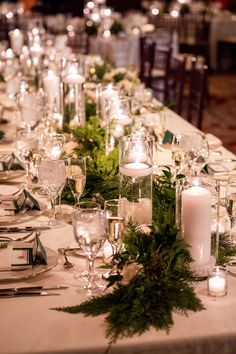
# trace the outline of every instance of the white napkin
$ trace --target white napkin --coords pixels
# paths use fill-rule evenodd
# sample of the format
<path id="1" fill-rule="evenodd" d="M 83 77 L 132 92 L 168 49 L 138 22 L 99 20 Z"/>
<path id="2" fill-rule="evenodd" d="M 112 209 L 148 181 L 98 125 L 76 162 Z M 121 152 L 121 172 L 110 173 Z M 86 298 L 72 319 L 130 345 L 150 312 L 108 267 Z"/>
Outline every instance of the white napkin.
<path id="1" fill-rule="evenodd" d="M 1 248 L 0 251 L 0 271 L 7 271 L 11 270 L 12 258 L 12 253 L 13 247 L 9 245 L 8 246 L 7 248 Z"/>
<path id="2" fill-rule="evenodd" d="M 214 135 L 210 133 L 209 133 L 205 134 L 205 135 L 208 142 L 209 148 L 212 150 L 217 148 L 221 146 L 222 146 L 222 142 L 219 138 Z"/>

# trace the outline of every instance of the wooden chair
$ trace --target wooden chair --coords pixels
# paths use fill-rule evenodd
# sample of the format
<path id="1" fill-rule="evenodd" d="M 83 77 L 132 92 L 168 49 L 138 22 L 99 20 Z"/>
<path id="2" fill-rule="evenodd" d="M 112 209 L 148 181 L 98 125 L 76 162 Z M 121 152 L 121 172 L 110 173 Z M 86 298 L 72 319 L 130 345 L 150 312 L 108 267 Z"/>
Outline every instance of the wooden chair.
<path id="1" fill-rule="evenodd" d="M 154 61 L 154 43 L 152 39 L 151 39 L 147 36 L 142 36 L 140 39 L 140 64 L 139 77 L 142 82 L 148 87 L 152 86 L 151 85 L 151 75 L 153 67 Z"/>
<path id="2" fill-rule="evenodd" d="M 203 65 L 200 69 L 196 64 L 196 58 L 192 58 L 192 69 L 190 73 L 189 93 L 188 100 L 187 117 L 188 121 L 192 123 L 195 119 L 197 128 L 202 129 L 203 123 L 204 103 L 207 92 L 207 79 L 208 65 Z"/>
<path id="3" fill-rule="evenodd" d="M 68 31 L 68 46 L 70 46 L 75 53 L 82 54 L 88 54 L 89 52 L 89 36 L 84 31 L 82 32 L 72 31 Z"/>

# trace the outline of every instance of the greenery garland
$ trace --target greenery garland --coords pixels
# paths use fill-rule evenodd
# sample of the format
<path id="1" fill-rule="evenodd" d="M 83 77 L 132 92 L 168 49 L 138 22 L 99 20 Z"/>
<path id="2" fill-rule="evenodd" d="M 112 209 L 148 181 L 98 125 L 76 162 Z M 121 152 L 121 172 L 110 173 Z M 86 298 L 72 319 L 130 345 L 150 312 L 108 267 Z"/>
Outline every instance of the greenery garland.
<path id="1" fill-rule="evenodd" d="M 169 331 L 173 324 L 173 312 L 177 311 L 185 315 L 190 311 L 199 311 L 204 308 L 194 291 L 194 284 L 195 278 L 190 269 L 191 257 L 187 246 L 180 236 L 175 224 L 175 186 L 170 169 L 165 167 L 161 176 L 156 176 L 153 183 L 153 223 L 148 232 L 131 223 L 127 227 L 123 240 L 123 247 L 115 257 L 115 261 L 118 271 L 117 275 L 109 276 L 107 286 L 110 290 L 104 295 L 93 297 L 87 301 L 75 306 L 55 308 L 55 310 L 71 313 L 82 313 L 86 316 L 96 316 L 104 314 L 107 325 L 107 336 L 111 345 L 121 338 L 143 333 L 152 326 L 159 330 Z M 85 198 L 95 198 L 102 203 L 106 199 L 118 197 L 118 153 L 116 149 L 107 156 L 105 155 L 104 137 L 105 131 L 100 127 L 98 119 L 94 118 L 88 121 L 85 126 L 72 129 L 78 143 L 77 154 L 85 156 L 89 155 Z M 228 235 L 220 234 L 219 260 L 222 265 L 236 254 L 236 247 L 230 243 Z M 214 234 L 212 245 L 214 250 L 216 243 Z M 181 179 L 184 176 L 176 176 Z"/>

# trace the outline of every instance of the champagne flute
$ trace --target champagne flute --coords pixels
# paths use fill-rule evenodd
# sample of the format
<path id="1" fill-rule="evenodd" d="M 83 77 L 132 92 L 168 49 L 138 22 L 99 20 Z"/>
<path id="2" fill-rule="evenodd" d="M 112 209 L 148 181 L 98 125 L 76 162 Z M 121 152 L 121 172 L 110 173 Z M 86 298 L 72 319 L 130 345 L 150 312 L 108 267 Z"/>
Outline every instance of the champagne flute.
<path id="1" fill-rule="evenodd" d="M 105 214 L 103 211 L 96 208 L 80 208 L 80 203 L 73 216 L 73 226 L 74 236 L 76 241 L 79 245 L 83 251 L 85 255 L 88 262 L 89 270 L 87 281 L 85 285 L 84 284 L 84 289 L 89 290 L 95 290 L 99 288 L 99 285 L 95 283 L 94 278 L 94 260 L 96 255 L 101 248 L 104 242 L 106 235 L 106 219 Z"/>
<path id="2" fill-rule="evenodd" d="M 117 253 L 121 244 L 122 232 L 123 234 L 124 228 L 124 218 L 120 216 L 119 199 L 113 199 L 105 201 L 104 205 L 104 209 L 106 216 L 107 220 L 108 234 L 108 240 L 112 248 L 112 263 L 113 269 L 112 269 L 108 272 L 104 274 L 103 275 L 104 278 L 108 278 L 110 275 L 117 274 L 117 270 L 115 266 L 114 257 Z"/>
<path id="3" fill-rule="evenodd" d="M 16 137 L 16 148 L 18 153 L 25 165 L 26 175 L 26 184 L 23 186 L 26 188 L 31 188 L 31 184 L 29 172 L 30 166 L 30 162 L 35 151 L 37 151 L 38 145 L 38 141 L 37 137 L 35 133 L 29 130 L 21 130 L 17 132 Z"/>
<path id="4" fill-rule="evenodd" d="M 82 157 L 77 157 L 79 158 L 71 158 L 67 159 L 66 163 L 67 167 L 67 179 L 69 187 L 73 195 L 76 202 L 77 203 L 79 203 L 80 199 L 85 187 L 86 183 L 86 158 Z"/>
<path id="5" fill-rule="evenodd" d="M 47 226 L 53 228 L 57 228 L 63 226 L 63 222 L 56 219 L 56 211 L 55 206 L 57 197 L 59 196 L 62 191 L 62 189 L 66 182 L 66 169 L 64 161 L 60 160 L 53 160 L 47 159 L 42 161 L 39 167 L 38 174 L 40 183 L 43 189 L 48 195 L 50 199 L 51 205 L 51 211 L 50 220 L 47 224 Z"/>
<path id="6" fill-rule="evenodd" d="M 172 166 L 174 170 L 174 176 L 176 176 L 179 172 L 183 170 L 184 166 L 185 158 L 185 153 L 183 149 L 181 147 L 181 139 L 182 135 L 180 134 L 176 134 L 173 136 L 172 143 Z"/>
<path id="7" fill-rule="evenodd" d="M 231 176 L 228 181 L 226 192 L 226 208 L 230 221 L 230 238 L 233 243 L 234 240 L 234 231 L 236 219 L 236 177 L 233 177 Z"/>

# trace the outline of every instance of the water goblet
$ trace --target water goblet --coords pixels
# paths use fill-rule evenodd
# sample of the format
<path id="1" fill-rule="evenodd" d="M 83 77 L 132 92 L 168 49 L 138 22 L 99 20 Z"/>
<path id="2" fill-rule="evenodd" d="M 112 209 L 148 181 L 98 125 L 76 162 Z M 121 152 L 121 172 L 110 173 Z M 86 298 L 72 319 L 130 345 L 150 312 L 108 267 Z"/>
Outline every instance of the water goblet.
<path id="1" fill-rule="evenodd" d="M 107 220 L 108 236 L 108 240 L 111 246 L 112 250 L 112 260 L 111 265 L 114 267 L 110 271 L 104 274 L 103 273 L 103 277 L 108 278 L 110 275 L 117 274 L 117 270 L 115 266 L 114 256 L 116 255 L 120 247 L 121 243 L 122 234 L 124 230 L 124 218 L 120 216 L 120 204 L 119 199 L 113 199 L 105 201 L 104 205 L 104 209 L 106 216 Z"/>
<path id="2" fill-rule="evenodd" d="M 235 234 L 234 231 L 236 219 L 236 177 L 233 177 L 231 176 L 228 181 L 226 191 L 226 197 L 225 202 L 226 206 L 226 210 L 230 220 L 230 238 L 232 242 L 235 242 L 234 238 Z"/>
<path id="3" fill-rule="evenodd" d="M 65 136 L 62 134 L 51 134 L 47 136 L 45 144 L 44 152 L 46 157 L 55 160 L 60 159 L 65 151 Z"/>
<path id="4" fill-rule="evenodd" d="M 190 176 L 191 175 L 198 176 L 200 173 L 202 169 L 206 164 L 209 156 L 209 148 L 208 143 L 203 133 L 197 132 L 186 132 L 182 134 L 180 145 L 181 149 L 185 152 L 185 160 L 188 166 Z"/>
<path id="5" fill-rule="evenodd" d="M 57 228 L 63 226 L 63 222 L 56 219 L 56 213 L 55 206 L 57 197 L 59 196 L 66 182 L 66 167 L 64 161 L 60 160 L 54 160 L 46 159 L 41 162 L 39 167 L 38 174 L 40 183 L 43 189 L 48 195 L 50 199 L 51 205 L 51 211 L 50 220 L 47 224 L 47 226 L 53 228 Z"/>
<path id="6" fill-rule="evenodd" d="M 86 284 L 84 285 L 84 289 L 89 290 L 95 290 L 99 288 L 99 285 L 95 283 L 94 278 L 94 261 L 95 257 L 102 246 L 106 236 L 106 217 L 104 212 L 96 208 L 80 208 L 80 203 L 73 216 L 73 226 L 74 236 L 76 241 L 79 245 L 83 251 L 86 257 L 88 264 L 89 271 Z"/>
<path id="7" fill-rule="evenodd" d="M 29 168 L 30 170 L 30 163 L 33 157 L 35 151 L 37 151 L 38 145 L 38 141 L 37 137 L 35 133 L 29 130 L 21 130 L 17 132 L 16 137 L 16 148 L 19 155 L 25 165 L 26 175 L 26 182 L 24 186 L 24 187 L 28 189 L 32 187 L 30 179 Z"/>
<path id="8" fill-rule="evenodd" d="M 77 203 L 79 203 L 80 199 L 85 187 L 86 181 L 86 158 L 82 157 L 75 158 L 71 157 L 73 158 L 69 158 L 66 160 L 67 172 L 67 179 L 69 187 L 71 191 L 76 202 Z"/>

